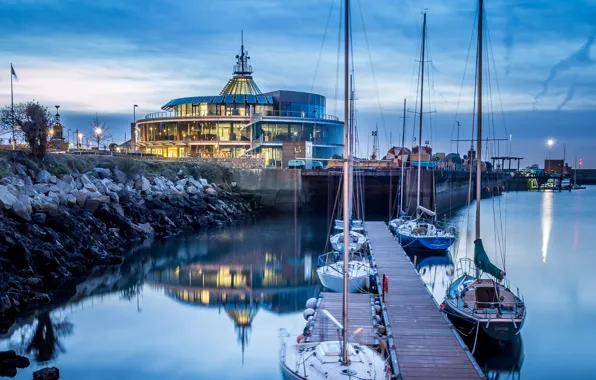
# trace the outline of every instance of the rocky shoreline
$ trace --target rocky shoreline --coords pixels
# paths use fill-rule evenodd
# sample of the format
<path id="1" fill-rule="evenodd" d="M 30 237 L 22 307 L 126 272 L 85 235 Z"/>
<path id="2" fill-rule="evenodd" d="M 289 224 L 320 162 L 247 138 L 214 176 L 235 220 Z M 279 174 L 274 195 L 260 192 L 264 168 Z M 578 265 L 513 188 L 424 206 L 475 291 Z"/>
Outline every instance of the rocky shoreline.
<path id="1" fill-rule="evenodd" d="M 159 239 L 174 235 L 182 231 L 229 223 L 242 218 L 251 217 L 260 209 L 260 198 L 257 194 L 239 192 L 223 181 L 218 185 L 182 169 L 167 169 L 151 173 L 127 173 L 116 163 L 108 161 L 83 171 L 74 170 L 58 176 L 44 169 L 36 171 L 18 163 L 11 165 L 12 174 L 0 178 L 0 334 L 6 333 L 16 318 L 49 303 L 55 298 L 64 298 L 75 294 L 76 285 L 91 275 L 97 275 L 122 262 L 132 247 L 148 239 Z"/>

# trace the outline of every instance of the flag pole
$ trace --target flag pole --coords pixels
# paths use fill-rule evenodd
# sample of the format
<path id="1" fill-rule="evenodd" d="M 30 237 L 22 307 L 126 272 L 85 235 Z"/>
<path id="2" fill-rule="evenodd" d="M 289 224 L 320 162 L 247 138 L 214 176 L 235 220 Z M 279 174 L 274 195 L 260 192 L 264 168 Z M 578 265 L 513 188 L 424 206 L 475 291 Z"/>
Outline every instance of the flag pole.
<path id="1" fill-rule="evenodd" d="M 11 71 L 10 75 L 11 79 L 11 107 L 12 127 L 12 142 L 13 150 L 16 150 L 15 129 L 14 110 L 13 84 L 13 74 L 14 70 L 11 62 Z"/>

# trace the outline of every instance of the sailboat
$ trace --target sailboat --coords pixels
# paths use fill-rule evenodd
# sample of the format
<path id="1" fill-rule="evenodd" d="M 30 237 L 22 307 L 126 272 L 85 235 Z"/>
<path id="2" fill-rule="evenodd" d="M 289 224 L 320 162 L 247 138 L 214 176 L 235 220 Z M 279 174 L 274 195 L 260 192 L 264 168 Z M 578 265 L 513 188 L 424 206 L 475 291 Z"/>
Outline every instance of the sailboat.
<path id="1" fill-rule="evenodd" d="M 348 318 L 348 294 L 349 278 L 348 271 L 343 271 L 343 308 L 342 323 L 338 322 L 326 309 L 322 312 L 337 326 L 342 338 L 338 341 L 310 342 L 298 343 L 291 345 L 282 344 L 280 359 L 280 366 L 284 379 L 300 380 L 327 379 L 334 379 L 349 380 L 362 379 L 373 380 L 386 378 L 384 358 L 377 352 L 369 347 L 349 342 L 347 330 Z M 349 10 L 349 0 L 345 0 L 345 69 L 344 150 L 346 159 L 343 165 L 345 173 L 349 173 L 352 160 L 350 153 L 348 122 L 348 84 L 349 32 L 350 27 Z M 350 201 L 348 197 L 351 182 L 347 180 L 343 182 L 343 211 L 344 225 L 349 227 L 349 213 Z M 344 268 L 349 266 L 348 257 L 346 253 L 343 258 Z M 348 246 L 349 234 L 344 234 L 344 246 Z"/>
<path id="2" fill-rule="evenodd" d="M 400 179 L 399 190 L 400 192 L 398 200 L 397 217 L 389 221 L 388 225 L 392 233 L 396 232 L 398 227 L 402 225 L 407 219 L 403 204 L 404 198 L 404 170 L 406 159 L 404 159 L 403 155 L 405 143 L 405 133 L 406 111 L 406 99 L 404 99 L 403 115 L 402 134 L 402 140 L 401 147 L 398 154 L 401 155 L 397 161 L 399 162 L 401 171 L 400 175 Z"/>
<path id="3" fill-rule="evenodd" d="M 483 0 L 479 0 L 477 63 L 477 136 L 476 189 L 476 211 L 474 261 L 475 275 L 468 273 L 464 268 L 460 268 L 464 274 L 451 283 L 447 290 L 445 300 L 442 306 L 454 323 L 472 329 L 481 329 L 489 336 L 500 341 L 512 341 L 523 327 L 526 315 L 525 303 L 517 290 L 517 295 L 507 286 L 503 284 L 505 272 L 491 263 L 483 246 L 480 229 L 481 223 L 480 214 L 481 186 L 482 120 L 482 75 L 483 41 L 482 37 L 483 27 Z M 468 262 L 472 268 L 471 259 L 461 259 Z M 487 278 L 481 278 L 481 273 L 487 275 Z"/>
<path id="4" fill-rule="evenodd" d="M 420 110 L 418 143 L 417 188 L 417 200 L 416 217 L 410 220 L 405 221 L 395 227 L 395 234 L 398 238 L 402 247 L 406 248 L 443 251 L 447 249 L 455 242 L 455 235 L 442 229 L 437 226 L 436 214 L 437 213 L 422 206 L 420 198 L 421 193 L 422 161 L 422 136 L 423 102 L 425 54 L 426 40 L 426 13 L 424 13 L 423 26 L 421 59 Z"/>
<path id="5" fill-rule="evenodd" d="M 354 182 L 353 175 L 353 166 L 350 160 L 350 167 L 344 173 L 344 195 L 347 195 L 349 205 L 347 220 L 344 209 L 344 220 L 334 220 L 336 233 L 329 238 L 334 251 L 320 256 L 317 271 L 319 279 L 324 287 L 335 292 L 343 292 L 343 277 L 345 267 L 343 257 L 347 251 L 348 259 L 348 292 L 354 293 L 366 290 L 368 281 L 373 272 L 369 260 L 365 252 L 368 242 L 363 221 L 359 219 L 354 219 L 352 207 L 354 198 L 353 193 Z M 354 119 L 353 88 L 351 92 L 348 131 L 349 144 L 345 142 L 346 146 L 353 146 L 352 141 L 354 133 Z M 346 245 L 344 226 L 349 224 L 350 228 Z M 352 157 L 352 150 L 347 156 Z M 346 194 L 346 184 L 349 189 Z M 344 249 L 347 245 L 348 249 Z"/>

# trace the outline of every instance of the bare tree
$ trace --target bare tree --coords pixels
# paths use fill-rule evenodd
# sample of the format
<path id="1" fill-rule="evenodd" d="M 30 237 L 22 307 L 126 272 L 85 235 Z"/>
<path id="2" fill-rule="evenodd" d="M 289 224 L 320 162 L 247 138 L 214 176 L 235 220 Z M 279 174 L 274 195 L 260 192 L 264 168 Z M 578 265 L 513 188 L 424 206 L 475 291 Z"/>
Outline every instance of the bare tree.
<path id="1" fill-rule="evenodd" d="M 107 127 L 106 126 L 106 122 L 99 118 L 97 112 L 90 123 L 92 130 L 93 139 L 97 145 L 98 149 L 100 148 L 100 144 L 111 139 L 112 137 Z"/>
<path id="2" fill-rule="evenodd" d="M 15 124 L 19 127 L 31 149 L 31 154 L 39 158 L 43 158 L 47 150 L 49 139 L 48 135 L 50 127 L 53 125 L 53 116 L 46 107 L 39 104 L 38 102 L 31 101 L 26 103 L 15 105 Z M 17 107 L 22 108 L 23 112 L 17 115 L 16 111 Z"/>

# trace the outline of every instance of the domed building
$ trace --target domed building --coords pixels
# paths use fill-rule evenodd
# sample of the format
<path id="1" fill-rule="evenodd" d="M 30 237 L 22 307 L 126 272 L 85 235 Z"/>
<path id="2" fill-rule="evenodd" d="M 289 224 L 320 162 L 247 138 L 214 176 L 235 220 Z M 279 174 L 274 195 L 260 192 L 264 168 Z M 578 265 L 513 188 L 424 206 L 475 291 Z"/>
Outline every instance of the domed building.
<path id="1" fill-rule="evenodd" d="M 218 157 L 222 158 L 248 156 L 256 156 L 265 159 L 266 163 L 281 162 L 285 146 L 305 146 L 311 156 L 315 158 L 329 158 L 335 154 L 341 155 L 343 151 L 343 123 L 338 117 L 326 114 L 326 98 L 318 94 L 286 90 L 280 90 L 263 93 L 253 79 L 253 72 L 248 53 L 242 44 L 233 69 L 233 76 L 225 85 L 218 95 L 184 97 L 171 100 L 162 107 L 163 111 L 146 115 L 143 119 L 136 121 L 134 125 L 136 144 L 143 152 L 171 158 L 186 157 Z"/>

